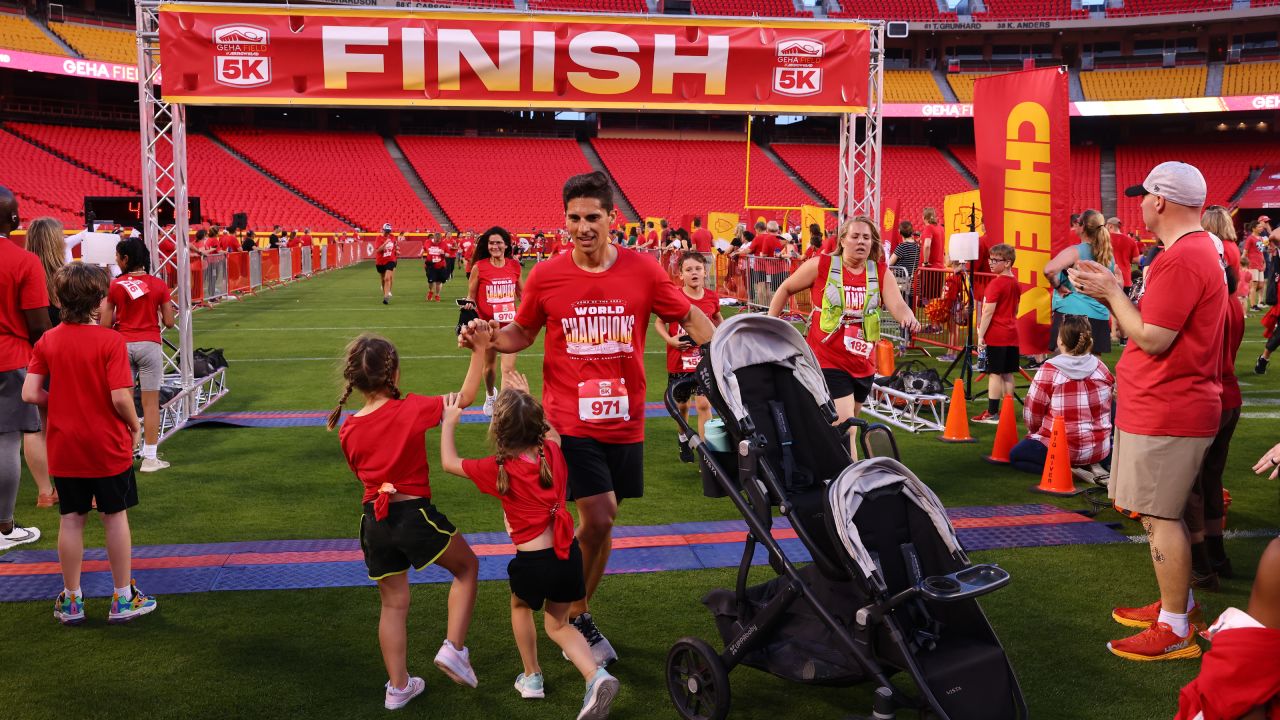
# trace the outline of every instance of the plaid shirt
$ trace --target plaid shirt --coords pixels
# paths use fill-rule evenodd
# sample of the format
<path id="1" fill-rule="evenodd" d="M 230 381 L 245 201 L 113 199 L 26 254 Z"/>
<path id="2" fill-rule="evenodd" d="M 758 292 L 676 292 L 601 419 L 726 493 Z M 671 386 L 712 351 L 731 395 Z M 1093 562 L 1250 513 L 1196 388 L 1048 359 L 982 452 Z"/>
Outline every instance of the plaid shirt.
<path id="1" fill-rule="evenodd" d="M 1111 407 L 1114 379 L 1111 373 L 1101 361 L 1088 377 L 1078 380 L 1068 377 L 1050 360 L 1040 367 L 1025 397 L 1024 418 L 1031 437 L 1049 446 L 1054 418 L 1061 414 L 1064 418 L 1069 450 L 1072 466 L 1079 466 L 1099 462 L 1107 457 L 1110 452 L 1112 424 L 1111 419 Z"/>

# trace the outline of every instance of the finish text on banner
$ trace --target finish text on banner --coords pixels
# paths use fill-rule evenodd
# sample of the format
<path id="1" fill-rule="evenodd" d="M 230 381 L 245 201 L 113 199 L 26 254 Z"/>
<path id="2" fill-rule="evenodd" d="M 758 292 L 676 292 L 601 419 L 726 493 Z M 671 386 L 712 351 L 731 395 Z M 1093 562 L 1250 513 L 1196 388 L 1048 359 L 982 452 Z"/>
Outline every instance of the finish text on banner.
<path id="1" fill-rule="evenodd" d="M 172 4 L 161 6 L 160 30 L 166 100 L 183 103 L 236 104 L 402 105 L 448 107 L 711 110 L 751 112 L 859 113 L 866 109 L 871 31 L 861 23 L 734 20 L 693 17 L 606 17 L 488 13 L 386 11 L 377 9 Z"/>
<path id="2" fill-rule="evenodd" d="M 1047 68 L 980 78 L 974 85 L 974 120 L 979 182 L 984 222 L 991 243 L 1007 243 L 1016 249 L 1017 256 L 1014 270 L 1023 291 L 1018 313 L 1019 340 L 1023 354 L 1045 353 L 1051 320 L 1051 288 L 1042 270 L 1053 255 L 1071 242 L 1067 237 L 1070 188 L 1070 152 L 1068 80 L 1065 68 Z"/>

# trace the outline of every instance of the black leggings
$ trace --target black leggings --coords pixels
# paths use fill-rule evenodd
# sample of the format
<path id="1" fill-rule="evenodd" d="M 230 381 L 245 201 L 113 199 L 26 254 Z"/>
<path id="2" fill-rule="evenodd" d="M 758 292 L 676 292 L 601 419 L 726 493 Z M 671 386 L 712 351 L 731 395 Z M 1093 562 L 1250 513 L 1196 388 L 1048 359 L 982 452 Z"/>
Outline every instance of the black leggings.
<path id="1" fill-rule="evenodd" d="M 1221 520 L 1225 514 L 1223 491 L 1223 475 L 1227 460 L 1230 443 L 1240 417 L 1241 408 L 1222 411 L 1219 429 L 1206 454 L 1188 500 L 1184 516 L 1189 532 L 1200 533 L 1205 530 L 1205 520 Z"/>
<path id="2" fill-rule="evenodd" d="M 1267 339 L 1266 348 L 1267 354 L 1274 353 L 1280 346 L 1280 328 L 1277 328 L 1277 331 L 1273 332 L 1272 336 Z"/>

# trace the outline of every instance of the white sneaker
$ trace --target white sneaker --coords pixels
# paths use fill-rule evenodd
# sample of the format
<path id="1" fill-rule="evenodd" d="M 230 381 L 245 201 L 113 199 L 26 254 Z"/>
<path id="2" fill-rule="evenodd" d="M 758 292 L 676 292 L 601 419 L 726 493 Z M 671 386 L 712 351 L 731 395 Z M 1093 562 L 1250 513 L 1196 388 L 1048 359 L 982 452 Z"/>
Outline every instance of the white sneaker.
<path id="1" fill-rule="evenodd" d="M 597 628 L 589 611 L 570 620 L 570 624 L 581 633 L 586 640 L 592 652 L 594 662 L 601 667 L 607 667 L 618 660 L 618 656 L 611 644 Z"/>
<path id="2" fill-rule="evenodd" d="M 139 471 L 149 473 L 169 468 L 171 464 L 161 459 L 157 458 L 144 458 L 139 468 Z"/>
<path id="3" fill-rule="evenodd" d="M 5 551 L 21 545 L 35 542 L 39 540 L 41 536 L 40 529 L 33 527 L 22 527 L 15 524 L 9 533 L 0 532 L 0 551 Z"/>
<path id="4" fill-rule="evenodd" d="M 486 394 L 485 401 L 483 407 L 483 413 L 487 416 L 492 416 L 496 399 L 496 394 Z"/>
<path id="5" fill-rule="evenodd" d="M 386 685 L 384 707 L 389 710 L 400 709 L 425 690 L 425 681 L 419 677 L 410 677 L 408 683 L 404 689 L 394 689 L 389 680 Z"/>
<path id="6" fill-rule="evenodd" d="M 514 686 L 523 699 L 545 699 L 544 681 L 541 673 L 535 673 L 531 675 L 527 675 L 522 673 L 516 679 Z"/>
<path id="7" fill-rule="evenodd" d="M 618 693 L 620 685 L 617 679 L 601 667 L 587 686 L 582 707 L 576 720 L 603 720 L 609 716 L 611 705 Z"/>
<path id="8" fill-rule="evenodd" d="M 478 683 L 475 673 L 469 661 L 469 649 L 465 647 L 460 650 L 456 649 L 446 638 L 434 661 L 439 668 L 456 683 L 475 688 Z"/>

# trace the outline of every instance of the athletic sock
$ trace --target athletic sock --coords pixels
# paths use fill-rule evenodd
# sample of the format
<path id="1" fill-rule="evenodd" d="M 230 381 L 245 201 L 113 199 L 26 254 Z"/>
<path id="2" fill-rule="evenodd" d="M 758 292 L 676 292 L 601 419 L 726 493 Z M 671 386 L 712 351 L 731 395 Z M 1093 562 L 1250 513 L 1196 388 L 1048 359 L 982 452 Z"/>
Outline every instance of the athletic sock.
<path id="1" fill-rule="evenodd" d="M 118 587 L 114 589 L 115 594 L 119 596 L 123 600 L 132 600 L 132 594 L 131 587 L 126 586 L 124 587 Z"/>
<path id="2" fill-rule="evenodd" d="M 1193 589 L 1189 588 L 1186 607 L 1189 613 L 1195 606 L 1195 602 Z"/>
<path id="3" fill-rule="evenodd" d="M 998 415 L 1000 410 L 1000 401 L 996 399 L 989 399 L 988 406 L 988 413 L 992 415 Z"/>
<path id="4" fill-rule="evenodd" d="M 679 444 L 683 445 L 687 444 L 689 439 L 684 433 L 679 433 L 678 436 Z"/>
<path id="5" fill-rule="evenodd" d="M 1193 573 L 1200 576 L 1205 576 L 1213 573 L 1211 561 L 1206 544 L 1206 542 L 1191 543 L 1191 556 Z"/>
<path id="6" fill-rule="evenodd" d="M 1177 614 L 1162 610 L 1159 613 L 1158 621 L 1167 624 L 1179 637 L 1186 638 L 1190 633 L 1190 629 L 1187 613 Z"/>
<path id="7" fill-rule="evenodd" d="M 1226 559 L 1225 550 L 1222 536 L 1214 536 L 1206 535 L 1205 540 L 1205 545 L 1212 561 L 1220 563 Z"/>
<path id="8" fill-rule="evenodd" d="M 63 594 L 68 597 L 72 597 L 78 600 L 82 600 L 83 598 L 82 590 L 80 589 L 72 590 L 64 587 Z"/>
<path id="9" fill-rule="evenodd" d="M 144 443 L 142 447 L 142 457 L 145 459 L 157 459 L 157 445 L 149 445 Z"/>

